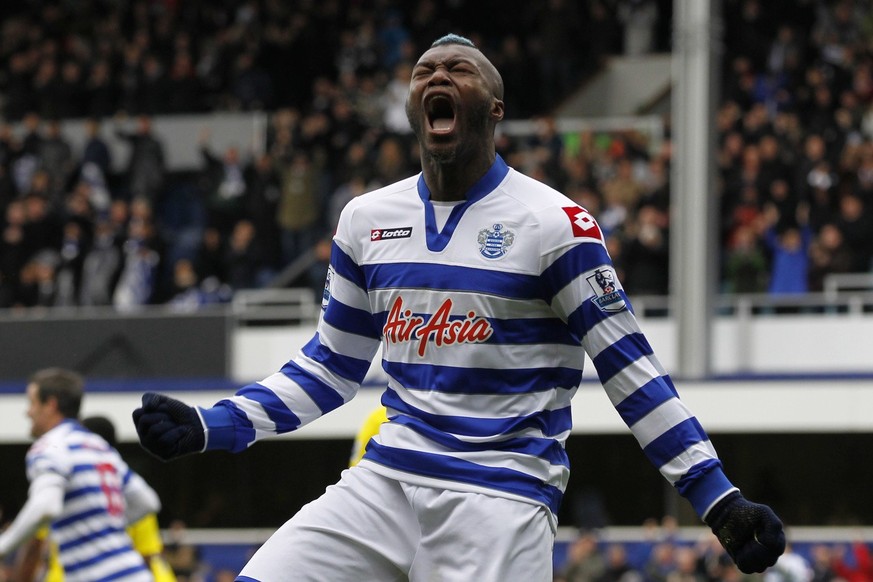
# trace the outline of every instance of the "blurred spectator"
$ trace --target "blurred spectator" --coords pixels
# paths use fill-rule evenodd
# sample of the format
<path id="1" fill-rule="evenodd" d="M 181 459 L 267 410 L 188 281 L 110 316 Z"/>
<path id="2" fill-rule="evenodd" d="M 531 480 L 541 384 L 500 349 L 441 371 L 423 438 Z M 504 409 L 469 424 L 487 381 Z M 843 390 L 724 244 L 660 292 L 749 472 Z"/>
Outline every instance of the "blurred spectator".
<path id="1" fill-rule="evenodd" d="M 768 290 L 773 295 L 804 293 L 808 291 L 808 250 L 812 235 L 809 227 L 805 220 L 785 227 L 781 231 L 777 231 L 778 214 L 772 208 L 767 211 L 767 222 L 768 226 L 764 236 L 765 243 L 772 256 L 772 272 Z"/>
<path id="2" fill-rule="evenodd" d="M 128 235 L 123 247 L 123 260 L 121 272 L 113 294 L 113 304 L 117 309 L 125 311 L 132 311 L 150 303 L 155 293 L 158 289 L 156 278 L 160 261 L 160 255 L 154 247 L 154 239 L 155 233 L 153 224 L 148 216 L 138 216 L 131 219 L 128 226 Z"/>
<path id="3" fill-rule="evenodd" d="M 69 179 L 74 169 L 74 161 L 72 147 L 62 134 L 60 121 L 52 118 L 47 124 L 45 135 L 40 144 L 38 154 L 38 168 L 46 173 L 49 179 L 48 190 L 49 199 L 56 204 L 59 200 L 66 188 Z"/>
<path id="4" fill-rule="evenodd" d="M 85 90 L 87 94 L 85 114 L 93 118 L 98 119 L 109 117 L 116 113 L 118 100 L 118 87 L 114 85 L 109 62 L 104 59 L 100 59 L 91 65 L 89 75 L 85 83 Z"/>
<path id="5" fill-rule="evenodd" d="M 628 293 L 644 295 L 664 295 L 668 293 L 669 279 L 669 232 L 667 228 L 668 218 L 667 214 L 651 205 L 646 205 L 640 209 L 635 220 L 628 226 L 626 239 L 623 244 L 623 252 L 625 287 Z"/>
<path id="6" fill-rule="evenodd" d="M 276 217 L 280 195 L 279 180 L 273 164 L 273 159 L 267 152 L 258 156 L 245 170 L 246 186 L 245 215 L 254 227 L 255 245 L 261 250 L 263 261 L 262 272 L 266 274 L 277 269 L 281 259 L 280 232 Z"/>
<path id="7" fill-rule="evenodd" d="M 675 558 L 676 548 L 669 540 L 655 544 L 652 548 L 650 555 L 646 562 L 644 572 L 646 579 L 650 582 L 666 582 L 669 578 L 671 572 L 675 569 L 676 565 Z"/>
<path id="8" fill-rule="evenodd" d="M 199 101 L 202 89 L 200 80 L 198 79 L 192 58 L 188 52 L 180 51 L 174 55 L 170 70 L 166 82 L 168 95 L 167 112 L 172 113 L 193 113 L 201 111 L 202 107 Z"/>
<path id="9" fill-rule="evenodd" d="M 63 228 L 63 239 L 61 245 L 56 276 L 56 295 L 54 301 L 54 305 L 62 307 L 74 307 L 78 305 L 80 300 L 79 293 L 86 249 L 89 244 L 89 233 L 85 233 L 85 225 L 84 221 L 73 218 L 66 222 Z"/>
<path id="10" fill-rule="evenodd" d="M 643 193 L 643 187 L 633 174 L 633 164 L 629 158 L 620 158 L 615 165 L 615 175 L 607 179 L 601 186 L 604 199 L 604 213 L 614 214 L 616 218 L 610 220 L 608 228 L 613 225 L 613 221 L 623 222 L 631 211 L 635 209 Z"/>
<path id="11" fill-rule="evenodd" d="M 811 291 L 820 292 L 824 290 L 824 282 L 828 274 L 853 272 L 857 261 L 855 254 L 845 241 L 843 233 L 835 224 L 828 223 L 823 225 L 811 242 L 809 250 L 809 287 Z"/>
<path id="12" fill-rule="evenodd" d="M 200 281 L 193 262 L 186 258 L 180 258 L 173 264 L 173 282 L 168 303 L 173 310 L 184 312 L 193 312 L 204 306 L 228 301 L 232 290 L 212 277 Z"/>
<path id="13" fill-rule="evenodd" d="M 15 304 L 23 307 L 51 307 L 55 304 L 57 289 L 55 275 L 60 262 L 60 258 L 55 250 L 46 248 L 40 251 L 31 257 L 22 268 L 19 283 L 19 290 Z"/>
<path id="14" fill-rule="evenodd" d="M 122 251 L 117 242 L 117 232 L 115 227 L 108 218 L 98 219 L 95 228 L 94 241 L 92 247 L 88 250 L 83 259 L 79 301 L 82 306 L 104 306 L 111 305 L 114 290 L 119 275 L 122 262 Z"/>
<path id="15" fill-rule="evenodd" d="M 143 58 L 140 72 L 138 95 L 139 105 L 138 112 L 152 116 L 170 112 L 169 101 L 171 97 L 169 81 L 164 65 L 154 53 L 146 53 Z"/>
<path id="16" fill-rule="evenodd" d="M 833 552 L 827 544 L 819 543 L 814 545 L 810 549 L 812 576 L 811 574 L 810 582 L 830 582 L 836 578 L 836 574 L 833 568 Z"/>
<path id="17" fill-rule="evenodd" d="M 565 96 L 576 79 L 577 63 L 567 55 L 578 55 L 580 39 L 585 37 L 574 26 L 581 26 L 580 5 L 569 0 L 548 0 L 537 12 L 535 35 L 538 41 L 538 69 L 540 73 L 540 101 L 548 107 L 554 106 L 559 98 Z M 610 20 L 614 23 L 614 15 L 609 15 Z"/>
<path id="18" fill-rule="evenodd" d="M 17 191 L 23 193 L 29 191 L 31 187 L 33 176 L 38 167 L 39 153 L 43 139 L 41 131 L 42 120 L 39 115 L 33 112 L 28 112 L 25 116 L 22 123 L 24 134 L 18 142 L 13 142 L 13 149 L 10 161 L 11 174 L 14 180 Z"/>
<path id="19" fill-rule="evenodd" d="M 651 52 L 655 45 L 655 28 L 658 22 L 658 14 L 659 8 L 656 0 L 621 0 L 618 4 L 618 19 L 624 28 L 624 37 L 623 48 L 625 56 L 638 56 L 645 55 Z"/>
<path id="20" fill-rule="evenodd" d="M 57 210 L 51 205 L 45 192 L 48 187 L 48 175 L 40 171 L 34 177 L 34 189 L 23 197 L 25 220 L 23 231 L 25 246 L 28 255 L 32 255 L 45 248 L 56 249 L 60 246 L 62 229 L 60 216 Z"/>
<path id="21" fill-rule="evenodd" d="M 201 280 L 213 278 L 223 283 L 226 283 L 226 265 L 224 264 L 225 250 L 225 241 L 222 237 L 220 232 L 214 227 L 208 227 L 203 230 L 201 241 L 197 251 L 195 262 L 195 268 Z"/>
<path id="22" fill-rule="evenodd" d="M 281 239 L 283 262 L 289 264 L 314 245 L 317 239 L 321 204 L 319 189 L 319 171 L 307 153 L 302 150 L 296 150 L 287 158 L 276 160 L 281 187 L 277 219 L 281 232 Z"/>
<path id="23" fill-rule="evenodd" d="M 767 570 L 764 576 L 764 582 L 810 582 L 813 578 L 813 571 L 808 561 L 802 556 L 794 551 L 793 545 L 789 542 L 786 546 L 785 552 L 779 557 L 775 565 Z"/>
<path id="24" fill-rule="evenodd" d="M 390 184 L 413 174 L 414 170 L 411 164 L 401 139 L 392 135 L 386 135 L 378 145 L 371 184 L 367 187 L 373 188 Z"/>
<path id="25" fill-rule="evenodd" d="M 110 150 L 107 143 L 101 134 L 101 124 L 98 118 L 91 117 L 86 120 L 84 126 L 85 136 L 86 140 L 83 149 L 81 160 L 81 174 L 85 175 L 89 174 L 89 165 L 92 165 L 100 174 L 99 179 L 96 175 L 91 179 L 96 180 L 101 179 L 105 182 L 112 170 L 112 158 Z"/>
<path id="26" fill-rule="evenodd" d="M 67 60 L 61 65 L 60 78 L 56 84 L 53 100 L 56 105 L 54 114 L 59 118 L 79 118 L 85 115 L 86 109 L 86 95 L 84 83 L 82 78 L 83 72 L 82 66 L 77 60 Z"/>
<path id="27" fill-rule="evenodd" d="M 230 146 L 225 149 L 221 158 L 217 157 L 211 150 L 209 144 L 210 130 L 204 129 L 200 136 L 200 149 L 204 164 L 201 182 L 207 216 L 208 225 L 216 228 L 223 237 L 229 235 L 235 223 L 243 216 L 246 192 L 246 183 L 243 162 L 240 158 L 239 150 L 234 146 Z"/>
<path id="28" fill-rule="evenodd" d="M 766 291 L 768 282 L 768 261 L 759 243 L 756 227 L 748 224 L 735 230 L 724 262 L 725 269 L 723 290 L 728 293 L 762 293 Z"/>
<path id="29" fill-rule="evenodd" d="M 599 548 L 597 536 L 592 532 L 582 531 L 569 547 L 567 561 L 560 569 L 556 577 L 557 582 L 598 582 L 606 571 L 606 561 Z"/>
<path id="30" fill-rule="evenodd" d="M 409 62 L 403 61 L 394 65 L 391 79 L 387 84 L 383 93 L 383 104 L 382 108 L 384 112 L 383 125 L 388 132 L 404 135 L 409 135 L 412 131 L 406 113 L 406 102 L 412 70 L 412 66 Z"/>
<path id="31" fill-rule="evenodd" d="M 0 307 L 11 307 L 18 299 L 21 271 L 30 255 L 30 250 L 25 240 L 25 225 L 27 220 L 24 202 L 20 200 L 14 200 L 6 206 L 3 224 L 2 237 L 0 237 L 0 292 Z"/>
<path id="32" fill-rule="evenodd" d="M 176 575 L 178 582 L 200 582 L 200 576 L 202 567 L 199 549 L 187 539 L 187 528 L 184 522 L 175 520 L 170 523 L 166 536 L 164 554 L 167 561 Z"/>
<path id="33" fill-rule="evenodd" d="M 247 220 L 240 220 L 234 226 L 228 243 L 225 257 L 223 262 L 227 273 L 227 283 L 234 290 L 257 288 L 259 281 L 259 273 L 265 262 L 263 257 L 256 245 L 255 233 L 253 224 Z"/>
<path id="34" fill-rule="evenodd" d="M 336 176 L 335 180 L 341 180 L 342 176 L 338 171 L 342 164 L 344 158 L 351 147 L 364 137 L 367 128 L 358 116 L 349 100 L 343 96 L 339 96 L 332 99 L 330 107 L 330 137 L 327 146 L 328 163 L 331 169 Z M 405 93 L 404 100 L 403 118 L 405 121 Z"/>
<path id="35" fill-rule="evenodd" d="M 238 109 L 246 111 L 255 110 L 265 110 L 273 107 L 273 83 L 268 74 L 259 66 L 253 53 L 246 51 L 237 56 L 231 78 L 231 91 L 232 99 L 229 104 L 229 109 Z"/>
<path id="36" fill-rule="evenodd" d="M 834 222 L 843 235 L 847 245 L 854 254 L 855 258 L 850 268 L 851 272 L 864 272 L 873 269 L 873 201 L 867 203 L 859 196 L 852 193 L 847 193 L 840 198 L 837 215 Z"/>
<path id="37" fill-rule="evenodd" d="M 599 582 L 643 582 L 644 579 L 642 573 L 637 570 L 629 563 L 628 558 L 627 551 L 624 545 L 620 543 L 614 543 L 609 545 L 606 551 L 606 567 L 602 575 L 598 578 Z"/>
<path id="38" fill-rule="evenodd" d="M 836 545 L 833 549 L 832 558 L 833 569 L 838 576 L 847 582 L 865 582 L 873 580 L 873 559 L 871 559 L 871 550 L 864 542 L 856 541 L 847 546 L 840 544 Z M 846 555 L 851 551 L 851 559 Z"/>
<path id="39" fill-rule="evenodd" d="M 117 137 L 129 143 L 131 149 L 125 174 L 127 179 L 127 199 L 143 198 L 154 204 L 164 183 L 166 167 L 163 144 L 152 132 L 152 121 L 149 115 L 141 115 L 137 117 L 135 131 L 131 132 L 118 127 L 115 132 Z"/>

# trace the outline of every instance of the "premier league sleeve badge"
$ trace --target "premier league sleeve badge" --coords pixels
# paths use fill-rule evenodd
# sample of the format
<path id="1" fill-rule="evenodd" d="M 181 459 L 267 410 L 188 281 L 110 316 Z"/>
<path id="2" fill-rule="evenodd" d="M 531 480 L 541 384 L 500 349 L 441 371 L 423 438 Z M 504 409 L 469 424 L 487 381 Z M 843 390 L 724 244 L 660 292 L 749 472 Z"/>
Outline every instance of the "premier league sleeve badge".
<path id="1" fill-rule="evenodd" d="M 594 292 L 593 302 L 604 312 L 619 312 L 626 308 L 626 302 L 623 294 L 619 288 L 617 283 L 617 279 L 613 270 L 608 267 L 602 267 L 597 269 L 590 275 L 585 278 Z"/>

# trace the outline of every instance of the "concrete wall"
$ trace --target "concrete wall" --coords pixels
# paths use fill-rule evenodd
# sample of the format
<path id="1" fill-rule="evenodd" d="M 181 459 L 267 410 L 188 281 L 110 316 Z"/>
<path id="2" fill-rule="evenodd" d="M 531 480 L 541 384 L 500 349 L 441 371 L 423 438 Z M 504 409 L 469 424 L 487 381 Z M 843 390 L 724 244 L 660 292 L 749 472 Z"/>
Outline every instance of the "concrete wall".
<path id="1" fill-rule="evenodd" d="M 95 388 L 86 399 L 84 414 L 101 412 L 116 420 L 122 440 L 135 441 L 130 415 L 144 390 L 170 391 L 192 404 L 207 406 L 232 393 L 237 387 L 267 376 L 292 358 L 313 333 L 313 325 L 278 327 L 232 327 L 222 318 L 177 315 L 165 317 L 115 317 L 104 320 L 0 322 L 0 442 L 28 442 L 22 379 L 38 366 L 65 365 L 83 370 L 82 363 L 93 362 L 87 371 Z M 873 314 L 759 317 L 745 319 L 721 318 L 715 324 L 714 342 L 715 379 L 690 383 L 674 377 L 680 394 L 710 432 L 873 432 L 873 327 Z M 368 376 L 367 385 L 352 402 L 284 439 L 351 438 L 362 420 L 377 404 L 385 379 L 377 359 Z M 574 432 L 585 434 L 623 434 L 627 430 L 605 396 L 589 360 L 583 384 L 574 400 Z M 675 362 L 675 324 L 669 319 L 641 319 L 641 327 L 668 371 Z"/>

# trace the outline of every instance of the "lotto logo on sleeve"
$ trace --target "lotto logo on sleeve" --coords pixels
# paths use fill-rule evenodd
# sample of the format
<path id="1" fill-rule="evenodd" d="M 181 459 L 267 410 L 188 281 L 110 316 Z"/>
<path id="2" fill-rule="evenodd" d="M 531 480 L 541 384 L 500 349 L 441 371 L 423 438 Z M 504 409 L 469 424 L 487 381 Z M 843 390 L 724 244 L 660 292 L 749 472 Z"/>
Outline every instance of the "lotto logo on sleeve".
<path id="1" fill-rule="evenodd" d="M 410 238 L 412 233 L 412 226 L 406 227 L 380 229 L 371 229 L 371 241 L 391 240 L 396 239 Z"/>
<path id="2" fill-rule="evenodd" d="M 563 207 L 562 209 L 567 215 L 570 221 L 573 234 L 576 237 L 584 237 L 602 239 L 602 235 L 596 221 L 588 211 L 581 207 Z"/>

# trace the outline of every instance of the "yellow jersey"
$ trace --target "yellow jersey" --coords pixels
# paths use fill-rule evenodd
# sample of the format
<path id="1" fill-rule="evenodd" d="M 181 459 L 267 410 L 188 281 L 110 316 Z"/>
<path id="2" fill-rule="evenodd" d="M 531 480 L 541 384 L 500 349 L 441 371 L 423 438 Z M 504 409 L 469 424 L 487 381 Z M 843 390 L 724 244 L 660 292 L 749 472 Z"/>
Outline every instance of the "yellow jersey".
<path id="1" fill-rule="evenodd" d="M 379 406 L 366 418 L 357 435 L 354 442 L 349 465 L 351 467 L 357 464 L 363 456 L 368 442 L 374 435 L 378 434 L 381 424 L 388 421 L 387 414 L 387 409 L 383 406 Z"/>
<path id="2" fill-rule="evenodd" d="M 162 555 L 163 549 L 163 544 L 160 533 L 156 514 L 149 514 L 128 527 L 127 531 L 133 542 L 133 546 L 147 561 L 156 582 L 178 582 L 171 568 Z M 58 553 L 56 545 L 50 543 L 47 570 L 42 582 L 64 582 L 64 571 L 58 559 Z M 37 534 L 37 538 L 44 540 L 48 537 L 48 528 L 44 527 Z"/>

